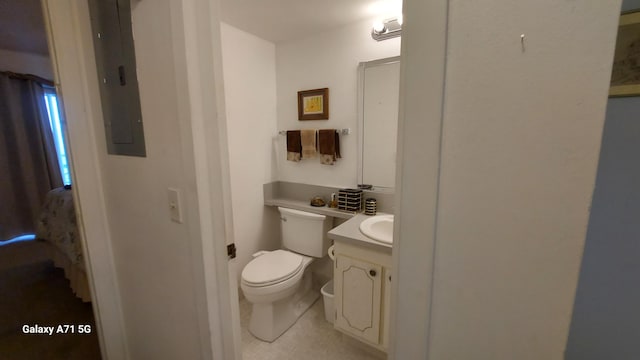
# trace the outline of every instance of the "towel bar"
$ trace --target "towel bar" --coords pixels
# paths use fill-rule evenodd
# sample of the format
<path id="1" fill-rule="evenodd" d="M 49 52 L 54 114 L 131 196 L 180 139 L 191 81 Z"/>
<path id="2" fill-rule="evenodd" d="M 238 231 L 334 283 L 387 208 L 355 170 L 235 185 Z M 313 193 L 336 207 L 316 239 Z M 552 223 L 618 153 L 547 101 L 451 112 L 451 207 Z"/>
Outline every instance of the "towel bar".
<path id="1" fill-rule="evenodd" d="M 351 132 L 350 128 L 345 128 L 343 129 L 337 129 L 336 132 L 342 135 L 349 135 Z M 287 131 L 279 131 L 278 134 L 281 135 L 286 135 Z"/>

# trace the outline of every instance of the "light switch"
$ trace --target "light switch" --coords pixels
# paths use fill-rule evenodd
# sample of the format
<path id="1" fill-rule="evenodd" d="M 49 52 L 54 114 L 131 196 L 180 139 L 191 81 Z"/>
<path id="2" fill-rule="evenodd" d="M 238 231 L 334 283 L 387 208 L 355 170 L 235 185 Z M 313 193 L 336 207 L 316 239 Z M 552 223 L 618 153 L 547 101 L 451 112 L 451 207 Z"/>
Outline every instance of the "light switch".
<path id="1" fill-rule="evenodd" d="M 171 220 L 178 223 L 183 223 L 180 200 L 180 190 L 172 188 L 168 188 L 168 202 Z"/>

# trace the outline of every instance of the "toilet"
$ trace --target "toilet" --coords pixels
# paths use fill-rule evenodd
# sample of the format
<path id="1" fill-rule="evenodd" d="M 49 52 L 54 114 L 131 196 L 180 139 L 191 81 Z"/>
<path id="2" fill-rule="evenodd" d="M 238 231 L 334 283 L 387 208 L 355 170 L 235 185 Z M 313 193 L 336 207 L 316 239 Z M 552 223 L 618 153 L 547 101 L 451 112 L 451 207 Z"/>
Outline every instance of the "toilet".
<path id="1" fill-rule="evenodd" d="M 326 255 L 329 245 L 327 234 L 331 227 L 332 217 L 293 209 L 278 207 L 281 219 L 282 249 L 271 251 L 262 251 L 254 254 L 254 259 L 244 267 L 241 277 L 241 289 L 247 300 L 253 305 L 249 326 L 249 330 L 255 337 L 268 342 L 272 342 L 285 332 L 320 296 L 320 292 L 312 288 L 311 272 L 306 270 L 315 258 L 321 258 Z"/>

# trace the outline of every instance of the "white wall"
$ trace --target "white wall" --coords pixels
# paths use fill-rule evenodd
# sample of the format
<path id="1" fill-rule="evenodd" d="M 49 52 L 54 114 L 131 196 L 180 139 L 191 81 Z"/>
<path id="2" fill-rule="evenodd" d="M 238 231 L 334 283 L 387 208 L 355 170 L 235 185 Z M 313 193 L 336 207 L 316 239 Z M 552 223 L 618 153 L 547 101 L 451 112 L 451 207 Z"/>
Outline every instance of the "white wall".
<path id="1" fill-rule="evenodd" d="M 561 3 L 550 0 L 527 3 L 496 0 L 475 4 L 471 2 L 404 0 L 405 32 L 403 36 L 399 141 L 400 158 L 396 208 L 399 216 L 394 231 L 399 237 L 394 247 L 394 267 L 398 274 L 394 292 L 397 317 L 392 321 L 396 330 L 392 350 L 394 359 L 563 359 L 597 163 L 620 2 Z M 525 51 L 520 44 L 520 34 L 525 33 Z M 446 68 L 444 80 L 436 75 Z M 440 174 L 434 179 L 434 171 L 440 167 Z"/>
<path id="2" fill-rule="evenodd" d="M 132 359 L 141 358 L 168 359 L 178 357 L 199 358 L 198 334 L 194 324 L 194 285 L 190 271 L 189 234 L 187 227 L 170 221 L 167 204 L 167 187 L 173 187 L 185 190 L 189 186 L 192 174 L 185 174 L 181 161 L 182 151 L 180 143 L 176 92 L 171 43 L 165 40 L 171 38 L 170 27 L 164 25 L 171 21 L 168 1 L 156 1 L 152 3 L 140 2 L 133 9 L 132 16 L 141 103 L 147 153 L 146 158 L 105 155 L 105 190 L 109 212 L 115 261 L 118 274 L 130 354 Z"/>
<path id="3" fill-rule="evenodd" d="M 28 53 L 11 51 L 11 50 L 0 49 L 0 71 L 9 71 L 17 73 L 32 74 L 49 80 L 53 80 L 53 74 L 51 60 L 48 56 Z"/>
<path id="4" fill-rule="evenodd" d="M 180 58 L 180 49 L 173 48 L 181 43 L 176 37 L 181 29 L 173 27 L 180 25 L 180 4 L 164 1 L 133 3 L 132 15 L 141 103 L 147 153 L 145 158 L 107 155 L 101 114 L 88 111 L 87 115 L 94 123 L 98 154 L 97 161 L 102 178 L 102 190 L 106 203 L 106 215 L 124 322 L 128 353 L 131 359 L 197 359 L 210 356 L 209 334 L 207 314 L 203 308 L 205 285 L 202 279 L 202 242 L 200 228 L 194 165 L 193 142 L 191 138 L 191 118 L 182 111 L 179 102 L 188 91 L 185 85 L 183 64 L 176 61 Z M 90 95 L 88 110 L 99 109 L 99 98 L 92 47 L 83 48 Z M 180 224 L 170 221 L 167 193 L 169 187 L 181 189 L 184 223 Z M 76 42 L 91 43 L 87 4 L 78 4 L 82 26 L 75 34 L 69 34 Z M 71 142 L 78 137 L 70 122 Z M 90 187 L 95 185 L 79 182 L 76 187 Z M 90 250 L 94 245 L 95 239 L 87 238 Z M 98 257 L 91 259 L 92 264 L 98 262 Z"/>
<path id="5" fill-rule="evenodd" d="M 278 248 L 280 243 L 278 230 L 279 222 L 277 211 L 264 206 L 263 195 L 263 185 L 276 179 L 274 141 L 277 135 L 276 106 L 276 48 L 274 44 L 222 22 L 221 30 L 222 34 L 223 66 L 229 150 L 232 208 L 233 206 L 234 237 L 237 249 L 236 270 L 238 277 L 246 264 L 252 259 L 251 255 L 260 250 L 269 250 Z"/>
<path id="6" fill-rule="evenodd" d="M 334 128 L 352 128 L 352 135 L 341 136 L 341 148 L 342 158 L 333 166 L 321 165 L 319 160 L 309 160 L 298 162 L 286 162 L 286 140 L 284 136 L 279 136 L 276 157 L 278 168 L 278 180 L 339 187 L 354 187 L 357 183 L 357 70 L 360 62 L 400 55 L 400 37 L 376 43 L 370 36 L 372 19 L 304 39 L 277 44 L 276 50 L 277 68 L 277 104 L 278 130 Z M 299 121 L 297 111 L 297 91 L 329 87 L 330 109 L 329 120 L 307 121 Z"/>
<path id="7" fill-rule="evenodd" d="M 366 21 L 307 39 L 276 45 L 227 24 L 222 23 L 223 63 L 229 147 L 231 185 L 235 242 L 238 250 L 237 271 L 238 276 L 256 251 L 280 248 L 279 219 L 276 209 L 263 206 L 262 184 L 276 180 L 299 182 L 321 185 L 353 186 L 356 182 L 357 140 L 357 67 L 359 62 L 399 55 L 400 39 L 395 39 L 378 43 L 369 36 L 371 21 Z M 354 134 L 342 137 L 342 150 L 344 158 L 333 167 L 320 165 L 318 161 L 290 164 L 286 162 L 286 141 L 277 131 L 285 129 L 298 129 L 305 126 L 312 128 L 352 128 Z M 301 122 L 297 120 L 297 91 L 326 86 L 330 88 L 330 121 Z M 309 73 L 308 68 L 315 68 L 319 73 Z M 310 51 L 309 42 L 314 44 L 315 50 Z"/>
<path id="8" fill-rule="evenodd" d="M 439 198 L 436 236 L 431 335 L 429 351 L 430 359 L 563 359 L 589 213 L 601 138 L 619 7 L 611 2 L 560 2 L 549 0 L 516 3 L 506 0 L 490 0 L 482 3 L 449 1 L 447 52 Z M 519 36 L 525 33 L 524 51 Z"/>
<path id="9" fill-rule="evenodd" d="M 597 178 L 578 287 L 566 355 L 566 360 L 593 360 L 605 358 L 627 360 L 640 358 L 640 345 L 638 338 L 640 323 L 637 307 L 640 302 L 640 289 L 637 285 L 640 274 L 640 248 L 637 243 L 640 238 L 640 165 L 636 159 L 640 149 L 640 123 L 636 120 L 640 110 L 640 98 L 636 97 L 610 98 L 608 103 Z M 640 10 L 640 0 L 623 0 L 622 11 Z"/>

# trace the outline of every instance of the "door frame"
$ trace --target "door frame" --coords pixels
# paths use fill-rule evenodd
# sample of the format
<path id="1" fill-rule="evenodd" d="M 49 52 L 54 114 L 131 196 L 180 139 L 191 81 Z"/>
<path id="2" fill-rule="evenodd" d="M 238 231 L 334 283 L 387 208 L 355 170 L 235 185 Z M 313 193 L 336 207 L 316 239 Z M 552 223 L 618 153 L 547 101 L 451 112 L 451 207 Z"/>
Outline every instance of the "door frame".
<path id="1" fill-rule="evenodd" d="M 176 70 L 188 91 L 179 95 L 180 113 L 188 122 L 185 147 L 192 153 L 196 181 L 199 228 L 193 235 L 197 240 L 190 242 L 194 263 L 192 271 L 196 284 L 197 308 L 202 358 L 241 359 L 237 291 L 233 291 L 235 275 L 230 272 L 226 251 L 226 238 L 232 235 L 231 211 L 221 59 L 221 46 L 218 14 L 219 0 L 182 0 L 171 1 L 173 41 Z M 97 137 L 96 124 L 102 124 L 102 114 L 99 101 L 91 91 L 98 88 L 91 36 L 90 27 L 87 2 L 67 0 L 42 0 L 42 4 L 57 90 L 61 97 L 73 174 L 75 203 L 77 207 L 79 229 L 82 239 L 96 325 L 103 359 L 129 359 L 126 331 L 118 283 L 117 270 L 111 246 L 108 215 L 103 188 L 101 162 L 103 140 Z M 224 324 L 238 323 L 231 332 Z"/>
<path id="2" fill-rule="evenodd" d="M 119 290 L 110 239 L 110 232 L 104 196 L 101 172 L 96 142 L 94 124 L 91 120 L 97 113 L 90 105 L 87 92 L 88 80 L 85 76 L 86 68 L 81 49 L 76 42 L 79 19 L 76 6 L 70 0 L 43 0 L 42 5 L 56 90 L 58 94 L 64 121 L 73 181 L 73 193 L 78 225 L 89 283 L 98 338 L 103 359 L 128 359 L 126 336 L 120 302 Z"/>
<path id="3" fill-rule="evenodd" d="M 395 204 L 394 248 L 392 254 L 392 268 L 393 277 L 391 297 L 389 359 L 428 359 L 430 342 L 438 201 L 440 182 L 440 167 L 445 84 L 449 0 L 403 0 L 404 21 L 402 30 L 399 118 L 398 129 Z"/>
<path id="4" fill-rule="evenodd" d="M 394 230 L 394 238 L 402 238 L 393 251 L 393 271 L 397 280 L 392 285 L 391 334 L 390 359 L 427 358 L 438 186 L 448 7 L 448 0 L 404 0 L 405 25 L 403 29 L 396 199 L 397 225 Z M 225 236 L 232 236 L 230 199 L 219 25 L 219 0 L 171 0 L 173 38 L 175 59 L 189 92 L 180 99 L 183 108 L 180 114 L 189 116 L 197 184 L 201 247 L 192 249 L 192 254 L 202 254 L 200 266 L 194 265 L 194 271 L 205 294 L 206 312 L 199 320 L 203 356 L 210 354 L 215 359 L 241 359 L 239 329 L 229 331 L 224 325 L 234 323 L 234 290 L 225 250 Z M 80 216 L 79 222 L 85 242 L 87 266 L 103 359 L 128 359 L 127 341 L 113 256 L 99 160 L 101 139 L 97 139 L 95 125 L 102 116 L 99 106 L 90 100 L 90 89 L 97 86 L 91 46 L 81 34 L 90 20 L 81 0 L 42 0 L 52 51 L 56 86 L 62 95 L 75 182 L 74 193 Z M 400 293 L 420 295 L 400 297 Z M 423 168 L 414 164 L 426 164 Z"/>

